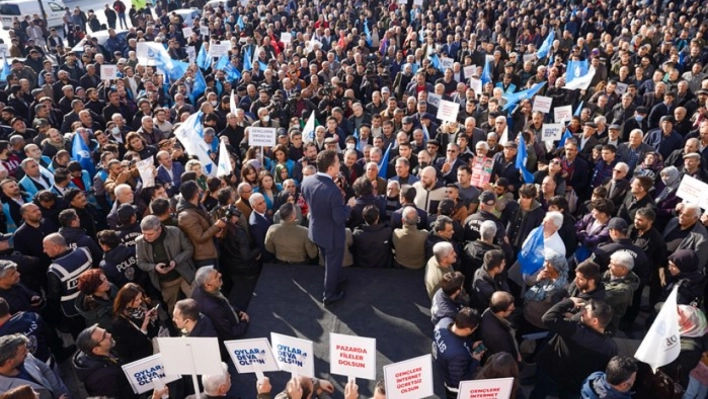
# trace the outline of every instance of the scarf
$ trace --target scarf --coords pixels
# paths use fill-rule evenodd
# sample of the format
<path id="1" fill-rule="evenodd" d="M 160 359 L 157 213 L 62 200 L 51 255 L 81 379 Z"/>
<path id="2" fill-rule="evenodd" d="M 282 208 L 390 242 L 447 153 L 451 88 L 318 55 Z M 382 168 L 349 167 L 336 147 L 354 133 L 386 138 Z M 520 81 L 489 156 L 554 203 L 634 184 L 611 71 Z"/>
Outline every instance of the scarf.
<path id="1" fill-rule="evenodd" d="M 708 331 L 708 322 L 704 313 L 699 309 L 689 305 L 678 305 L 680 329 L 680 336 L 685 337 L 696 338 L 704 336 Z"/>

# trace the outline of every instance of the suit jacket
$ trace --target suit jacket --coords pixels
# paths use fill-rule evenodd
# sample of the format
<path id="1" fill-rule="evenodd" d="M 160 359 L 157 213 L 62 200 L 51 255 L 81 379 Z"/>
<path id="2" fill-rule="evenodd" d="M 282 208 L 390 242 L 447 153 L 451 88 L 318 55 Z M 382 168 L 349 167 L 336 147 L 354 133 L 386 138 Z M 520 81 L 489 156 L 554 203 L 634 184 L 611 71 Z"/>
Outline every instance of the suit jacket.
<path id="1" fill-rule="evenodd" d="M 32 354 L 28 354 L 23 365 L 26 371 L 35 381 L 30 381 L 14 377 L 10 377 L 0 376 L 0 393 L 4 393 L 14 388 L 24 385 L 29 385 L 38 393 L 40 399 L 50 399 L 58 397 L 64 394 L 69 394 L 68 389 L 62 380 L 53 372 L 51 368 L 36 358 Z"/>
<path id="2" fill-rule="evenodd" d="M 303 196 L 309 208 L 310 226 L 308 233 L 309 238 L 317 245 L 326 249 L 345 248 L 345 229 L 350 207 L 344 203 L 340 189 L 329 176 L 318 173 L 303 180 L 301 188 Z"/>
<path id="3" fill-rule="evenodd" d="M 265 240 L 267 232 L 272 223 L 268 218 L 260 215 L 257 212 L 253 211 L 249 217 L 249 232 L 251 236 L 252 240 L 261 251 L 264 257 L 264 261 L 266 261 L 265 257 L 266 257 L 268 253 L 265 246 Z"/>
<path id="4" fill-rule="evenodd" d="M 593 135 L 586 141 L 585 146 L 579 149 L 579 155 L 583 156 L 585 160 L 590 160 L 592 156 L 592 150 L 596 145 L 601 144 L 595 135 Z M 579 135 L 577 138 L 579 146 L 582 145 L 582 139 Z"/>
<path id="5" fill-rule="evenodd" d="M 450 170 L 447 174 L 443 174 L 442 169 L 443 166 L 446 161 L 446 158 L 440 158 L 435 161 L 434 166 L 438 169 L 443 176 L 445 183 L 449 183 L 453 184 L 457 182 L 457 169 L 465 164 L 460 158 L 456 158 Z"/>
<path id="6" fill-rule="evenodd" d="M 612 190 L 612 179 L 603 186 L 608 190 L 608 194 L 607 198 L 611 200 L 613 203 L 615 211 L 619 210 L 620 207 L 624 201 L 625 198 L 630 189 L 630 183 L 627 179 L 623 179 L 615 183 L 615 188 L 613 193 Z"/>
<path id="7" fill-rule="evenodd" d="M 157 169 L 157 178 L 162 181 L 166 183 L 165 187 L 168 195 L 172 196 L 178 193 L 179 188 L 181 184 L 181 174 L 185 172 L 183 165 L 177 161 L 173 161 L 172 172 L 172 179 L 170 176 L 166 168 L 161 164 Z"/>

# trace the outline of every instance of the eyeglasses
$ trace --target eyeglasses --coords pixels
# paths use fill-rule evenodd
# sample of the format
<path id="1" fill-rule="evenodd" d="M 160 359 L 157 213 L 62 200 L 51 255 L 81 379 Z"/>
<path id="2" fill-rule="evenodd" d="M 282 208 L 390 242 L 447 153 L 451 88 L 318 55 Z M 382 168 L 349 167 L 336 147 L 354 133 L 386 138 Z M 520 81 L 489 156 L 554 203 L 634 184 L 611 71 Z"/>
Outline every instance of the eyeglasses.
<path id="1" fill-rule="evenodd" d="M 455 153 L 458 151 L 454 150 L 447 150 L 448 153 Z"/>

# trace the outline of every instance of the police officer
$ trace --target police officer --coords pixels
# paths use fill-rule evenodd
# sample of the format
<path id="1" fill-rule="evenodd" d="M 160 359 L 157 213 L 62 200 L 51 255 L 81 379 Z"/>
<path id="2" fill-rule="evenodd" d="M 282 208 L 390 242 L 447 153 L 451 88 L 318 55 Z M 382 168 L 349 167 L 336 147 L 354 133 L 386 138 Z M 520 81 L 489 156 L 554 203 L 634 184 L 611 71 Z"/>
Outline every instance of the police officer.
<path id="1" fill-rule="evenodd" d="M 73 249 L 69 248 L 63 236 L 58 233 L 52 233 L 43 239 L 43 250 L 53 261 L 47 272 L 48 280 L 48 288 L 47 297 L 48 306 L 53 307 L 58 315 L 60 310 L 64 317 L 63 323 L 75 339 L 85 326 L 84 320 L 78 313 L 75 307 L 75 299 L 78 295 L 78 279 L 81 274 L 92 267 L 92 258 L 89 250 L 84 247 Z"/>

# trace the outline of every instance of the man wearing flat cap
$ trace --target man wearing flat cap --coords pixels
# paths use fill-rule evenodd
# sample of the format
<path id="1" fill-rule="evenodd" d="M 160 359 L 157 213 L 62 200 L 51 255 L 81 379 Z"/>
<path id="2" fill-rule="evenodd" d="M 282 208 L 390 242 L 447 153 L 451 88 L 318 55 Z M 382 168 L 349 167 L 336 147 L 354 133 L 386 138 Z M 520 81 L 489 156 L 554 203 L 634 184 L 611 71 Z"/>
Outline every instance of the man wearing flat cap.
<path id="1" fill-rule="evenodd" d="M 684 164 L 681 170 L 682 176 L 688 175 L 701 181 L 708 184 L 708 174 L 701 166 L 701 154 L 694 152 L 691 153 L 688 153 L 683 156 L 683 162 Z"/>
<path id="2" fill-rule="evenodd" d="M 667 159 L 674 150 L 681 148 L 683 142 L 683 138 L 673 130 L 674 123 L 673 119 L 670 115 L 666 115 L 660 118 L 660 127 L 652 130 L 648 132 L 644 139 L 644 142 L 652 146 L 656 151 L 660 153 L 663 159 Z"/>
<path id="3" fill-rule="evenodd" d="M 597 130 L 597 125 L 593 122 L 585 122 L 583 127 L 583 131 L 581 135 L 578 139 L 579 149 L 579 154 L 587 160 L 591 160 L 592 151 L 595 146 L 600 144 L 599 140 L 595 134 Z"/>

